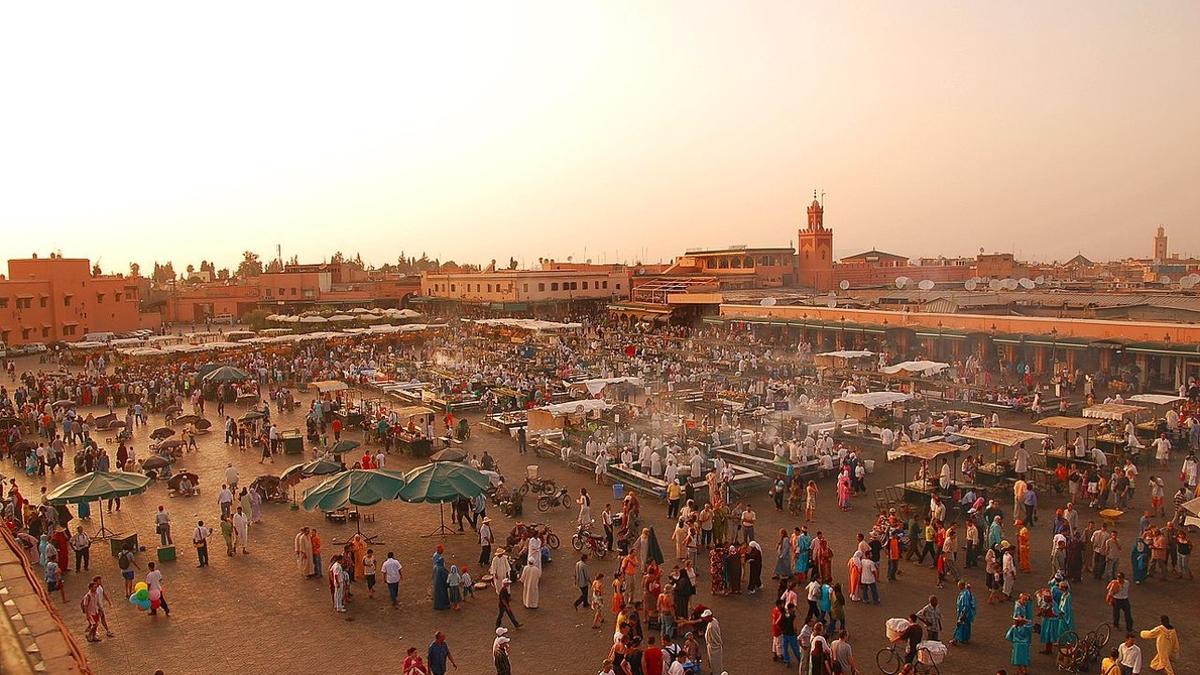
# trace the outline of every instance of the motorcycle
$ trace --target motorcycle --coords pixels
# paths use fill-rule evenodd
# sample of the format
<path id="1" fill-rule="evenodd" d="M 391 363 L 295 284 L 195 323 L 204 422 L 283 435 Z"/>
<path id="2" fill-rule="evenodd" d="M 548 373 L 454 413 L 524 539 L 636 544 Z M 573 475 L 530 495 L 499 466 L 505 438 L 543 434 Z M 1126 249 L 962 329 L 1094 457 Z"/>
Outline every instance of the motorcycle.
<path id="1" fill-rule="evenodd" d="M 574 502 L 570 497 L 568 490 L 565 488 L 561 488 L 556 492 L 549 495 L 543 495 L 537 498 L 537 507 L 540 512 L 547 512 L 553 508 L 561 506 L 566 509 L 570 509 Z"/>
<path id="2" fill-rule="evenodd" d="M 587 525 L 579 525 L 575 533 L 572 537 L 572 546 L 577 551 L 582 551 L 586 548 L 588 552 L 599 558 L 604 558 L 608 551 L 606 540 L 604 536 L 593 534 Z"/>

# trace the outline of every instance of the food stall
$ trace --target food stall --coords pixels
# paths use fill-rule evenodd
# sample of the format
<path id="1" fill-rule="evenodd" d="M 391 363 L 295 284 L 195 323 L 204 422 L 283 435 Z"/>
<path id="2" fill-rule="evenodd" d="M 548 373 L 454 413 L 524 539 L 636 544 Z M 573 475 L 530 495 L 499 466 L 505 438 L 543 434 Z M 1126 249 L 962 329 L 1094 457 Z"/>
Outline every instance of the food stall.
<path id="1" fill-rule="evenodd" d="M 968 444 L 956 444 L 944 441 L 906 443 L 886 452 L 887 461 L 903 460 L 902 481 L 895 486 L 903 493 L 902 500 L 908 503 L 920 504 L 927 500 L 931 494 L 940 493 L 939 474 L 935 467 L 937 458 L 957 455 L 970 448 Z M 913 480 L 908 479 L 908 464 L 914 458 L 921 462 L 921 470 L 916 473 Z M 952 473 L 951 484 L 958 485 L 957 476 L 957 461 L 949 461 Z"/>
<path id="2" fill-rule="evenodd" d="M 633 405 L 643 405 L 648 397 L 648 391 L 642 379 L 638 377 L 613 377 L 609 378 L 594 378 L 565 383 L 570 394 L 574 396 L 624 402 Z"/>
<path id="3" fill-rule="evenodd" d="M 392 422 L 392 434 L 399 448 L 416 457 L 426 457 L 433 453 L 433 440 L 425 436 L 426 423 L 434 424 L 436 414 L 434 410 L 425 406 L 408 406 L 390 411 L 388 415 Z"/>
<path id="4" fill-rule="evenodd" d="M 1148 438 L 1157 437 L 1159 433 L 1166 433 L 1176 436 L 1180 426 L 1178 423 L 1175 430 L 1168 429 L 1166 420 L 1166 413 L 1173 408 L 1181 406 L 1188 399 L 1174 395 L 1152 394 L 1138 394 L 1126 398 L 1127 401 L 1149 406 L 1153 413 L 1153 418 L 1136 424 L 1137 433 Z"/>
<path id="5" fill-rule="evenodd" d="M 831 404 L 833 419 L 841 430 L 845 431 L 856 428 L 860 435 L 879 438 L 884 426 L 895 425 L 897 416 L 903 416 L 903 404 L 912 399 L 911 395 L 903 392 L 877 391 L 858 394 L 848 394 L 834 400 Z"/>
<path id="6" fill-rule="evenodd" d="M 1142 421 L 1147 421 L 1152 414 L 1147 408 L 1123 403 L 1100 403 L 1084 408 L 1082 412 L 1083 417 L 1107 421 L 1111 423 L 1112 429 L 1096 436 L 1097 445 L 1103 450 L 1123 457 L 1128 451 L 1127 444 L 1128 440 L 1123 429 L 1125 422 L 1130 421 L 1137 425 Z"/>
<path id="7" fill-rule="evenodd" d="M 585 399 L 552 404 L 529 410 L 527 414 L 527 427 L 529 435 L 549 435 L 560 434 L 565 431 L 569 424 L 581 422 L 590 417 L 596 417 L 599 413 L 615 407 L 606 401 L 595 399 Z"/>
<path id="8" fill-rule="evenodd" d="M 1037 421 L 1036 426 L 1047 429 L 1050 434 L 1054 430 L 1063 432 L 1063 444 L 1043 453 L 1046 468 L 1055 468 L 1060 464 L 1075 465 L 1082 469 L 1088 469 L 1096 467 L 1090 452 L 1091 445 L 1088 439 L 1091 428 L 1102 424 L 1102 421 L 1092 418 L 1086 418 L 1062 416 L 1052 416 Z M 1072 432 L 1083 437 L 1084 457 L 1075 457 L 1073 453 L 1073 440 L 1071 436 Z"/>
<path id="9" fill-rule="evenodd" d="M 961 438 L 988 446 L 993 456 L 993 462 L 978 466 L 976 482 L 988 481 L 995 484 L 1001 484 L 1015 479 L 1012 460 L 1005 456 L 1005 450 L 1020 447 L 1030 441 L 1040 442 L 1049 436 L 1043 433 L 1000 427 L 964 428 L 950 438 Z"/>

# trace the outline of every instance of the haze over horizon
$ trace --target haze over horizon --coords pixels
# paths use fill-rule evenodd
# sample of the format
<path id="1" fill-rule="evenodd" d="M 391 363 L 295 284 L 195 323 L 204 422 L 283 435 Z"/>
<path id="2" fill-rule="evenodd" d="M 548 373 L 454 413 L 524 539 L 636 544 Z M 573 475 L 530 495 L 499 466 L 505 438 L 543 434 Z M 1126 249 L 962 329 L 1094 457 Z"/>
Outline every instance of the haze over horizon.
<path id="1" fill-rule="evenodd" d="M 0 111 L 1 259 L 51 252 L 100 260 L 106 272 L 171 259 L 177 271 L 204 258 L 234 269 L 243 249 L 315 262 L 339 250 L 378 266 L 406 253 L 480 264 L 512 257 L 529 266 L 539 258 L 666 261 L 690 247 L 793 244 L 814 189 L 822 190 L 838 256 L 875 248 L 913 257 L 1011 250 L 1026 259 L 1149 257 L 1154 228 L 1165 225 L 1172 252 L 1200 255 L 1197 179 L 1200 175 L 1200 2 L 1155 2 L 818 4 L 766 0 L 741 6 L 717 2 L 375 4 L 209 4 L 200 8 L 145 2 L 77 6 L 13 5 L 0 14 L 0 56 L 5 65 L 6 105 Z"/>

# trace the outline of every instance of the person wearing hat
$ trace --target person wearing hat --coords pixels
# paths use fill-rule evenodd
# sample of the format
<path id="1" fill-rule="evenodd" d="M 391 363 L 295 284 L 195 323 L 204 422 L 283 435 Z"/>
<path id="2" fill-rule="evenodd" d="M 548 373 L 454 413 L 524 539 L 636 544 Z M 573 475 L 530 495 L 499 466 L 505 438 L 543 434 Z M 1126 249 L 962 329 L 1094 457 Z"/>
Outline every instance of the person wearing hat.
<path id="1" fill-rule="evenodd" d="M 489 571 L 493 578 L 492 580 L 493 586 L 498 594 L 501 590 L 503 582 L 510 579 L 512 570 L 511 565 L 504 547 L 498 547 L 492 559 L 489 567 Z"/>
<path id="2" fill-rule="evenodd" d="M 494 537 L 491 526 L 491 518 L 484 516 L 478 529 L 481 551 L 479 558 L 479 565 L 488 565 L 492 558 L 492 546 L 494 542 Z"/>
<path id="3" fill-rule="evenodd" d="M 710 609 L 706 609 L 701 613 L 701 618 L 705 623 L 704 637 L 707 647 L 710 667 L 713 673 L 721 673 L 723 669 L 723 641 L 720 625 Z"/>
<path id="4" fill-rule="evenodd" d="M 506 577 L 501 582 L 498 597 L 498 613 L 496 621 L 497 628 L 499 631 L 501 622 L 506 614 L 514 627 L 519 628 L 521 624 L 517 620 L 511 610 L 511 580 Z"/>
<path id="5" fill-rule="evenodd" d="M 501 627 L 496 627 L 496 637 L 493 643 L 492 653 L 496 670 L 496 675 L 511 675 L 511 664 L 509 660 L 509 647 L 510 639 L 506 636 L 508 629 Z"/>
<path id="6" fill-rule="evenodd" d="M 1030 647 L 1032 636 L 1032 630 L 1024 616 L 1015 616 L 1013 620 L 1013 624 L 1009 629 L 1005 637 L 1012 645 L 1011 662 L 1015 666 L 1018 675 L 1024 675 L 1027 671 L 1031 659 L 1030 652 Z"/>

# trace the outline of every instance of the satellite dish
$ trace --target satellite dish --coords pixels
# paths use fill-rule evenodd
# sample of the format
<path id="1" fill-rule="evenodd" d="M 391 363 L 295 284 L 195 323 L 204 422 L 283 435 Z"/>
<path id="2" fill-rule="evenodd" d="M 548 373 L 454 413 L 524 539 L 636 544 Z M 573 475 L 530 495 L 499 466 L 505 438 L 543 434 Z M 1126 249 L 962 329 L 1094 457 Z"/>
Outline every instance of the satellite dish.
<path id="1" fill-rule="evenodd" d="M 1158 280 L 1160 284 L 1169 285 L 1171 282 L 1171 278 L 1167 275 L 1161 275 Z"/>
<path id="2" fill-rule="evenodd" d="M 844 291 L 849 290 L 851 284 L 850 284 L 849 280 L 842 280 L 839 284 L 839 288 Z"/>
<path id="3" fill-rule="evenodd" d="M 1037 285 L 1041 285 L 1045 283 L 1046 279 L 1045 279 L 1044 275 L 1039 275 L 1034 279 L 1034 283 Z"/>
<path id="4" fill-rule="evenodd" d="M 1019 286 L 1018 282 L 1014 279 L 1008 278 L 1002 281 L 1003 287 L 1007 290 L 1016 290 Z"/>
<path id="5" fill-rule="evenodd" d="M 902 276 L 895 279 L 896 288 L 900 289 L 904 289 L 908 284 L 910 280 L 906 276 Z"/>
<path id="6" fill-rule="evenodd" d="M 775 297 L 765 297 L 760 302 L 760 306 L 765 306 L 767 307 L 776 305 L 777 301 Z"/>
<path id="7" fill-rule="evenodd" d="M 916 267 L 921 266 L 921 260 L 918 258 L 911 258 L 908 262 L 909 266 Z"/>
<path id="8" fill-rule="evenodd" d="M 1036 285 L 1034 281 L 1027 278 L 1021 278 L 1018 282 L 1021 287 L 1027 290 L 1029 289 L 1033 289 Z"/>
<path id="9" fill-rule="evenodd" d="M 826 302 L 826 306 L 829 308 L 835 308 L 837 305 L 837 299 L 834 297 L 829 297 Z"/>
<path id="10" fill-rule="evenodd" d="M 964 284 L 965 290 L 972 291 L 976 290 L 978 282 L 973 278 L 967 280 Z"/>
<path id="11" fill-rule="evenodd" d="M 836 292 L 831 290 L 827 294 L 828 297 L 832 297 L 836 298 L 837 294 Z"/>
<path id="12" fill-rule="evenodd" d="M 1181 288 L 1186 289 L 1190 289 L 1196 285 L 1197 281 L 1192 275 L 1189 275 L 1180 280 L 1180 284 Z"/>
<path id="13" fill-rule="evenodd" d="M 988 282 L 988 288 L 992 291 L 996 291 L 1001 290 L 1002 286 L 1001 280 L 993 279 Z"/>
<path id="14" fill-rule="evenodd" d="M 922 280 L 918 285 L 919 289 L 926 291 L 931 290 L 935 287 L 935 283 L 931 280 Z"/>

